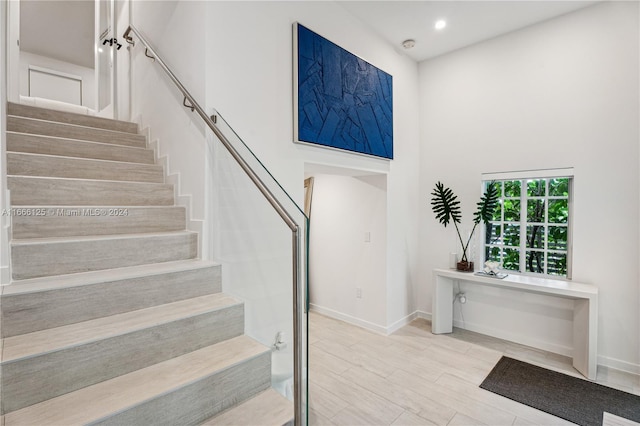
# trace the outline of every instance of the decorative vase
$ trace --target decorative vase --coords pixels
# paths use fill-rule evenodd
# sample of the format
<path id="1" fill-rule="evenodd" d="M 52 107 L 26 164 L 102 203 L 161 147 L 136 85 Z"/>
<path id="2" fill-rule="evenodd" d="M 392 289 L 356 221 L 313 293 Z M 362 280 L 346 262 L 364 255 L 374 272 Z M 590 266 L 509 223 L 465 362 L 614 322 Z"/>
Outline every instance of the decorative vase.
<path id="1" fill-rule="evenodd" d="M 461 261 L 462 262 L 457 262 L 457 270 L 465 272 L 473 272 L 474 270 L 474 264 L 473 262 Z"/>

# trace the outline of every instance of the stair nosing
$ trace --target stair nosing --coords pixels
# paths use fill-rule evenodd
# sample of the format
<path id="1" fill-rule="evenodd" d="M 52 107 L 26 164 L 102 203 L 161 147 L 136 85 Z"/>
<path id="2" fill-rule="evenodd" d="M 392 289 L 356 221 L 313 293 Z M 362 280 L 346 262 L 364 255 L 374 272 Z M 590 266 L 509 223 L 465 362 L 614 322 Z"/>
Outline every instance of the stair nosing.
<path id="1" fill-rule="evenodd" d="M 67 159 L 75 161 L 90 161 L 108 163 L 128 164 L 132 164 L 136 166 L 145 166 L 154 168 L 158 168 L 163 170 L 163 166 L 155 163 L 151 164 L 147 163 L 135 163 L 123 161 L 81 157 L 75 157 L 69 156 L 57 155 L 38 153 L 27 152 L 13 151 L 6 151 L 7 155 L 12 154 L 28 156 L 37 156 L 50 158 L 57 159 Z M 19 176 L 28 177 L 31 175 L 10 175 L 13 176 Z M 65 178 L 68 179 L 83 179 L 85 178 Z M 32 176 L 35 177 L 49 177 L 47 176 Z M 84 179 L 86 180 L 97 180 L 99 179 Z M 59 178 L 54 176 L 49 176 L 52 178 Z"/>
<path id="2" fill-rule="evenodd" d="M 97 205 L 33 205 L 21 205 L 17 208 L 23 209 L 30 208 L 64 208 L 68 209 L 77 208 L 79 209 L 84 208 L 118 208 L 141 209 L 158 209 L 175 208 L 179 208 L 186 209 L 186 207 L 178 205 L 136 205 Z"/>
<path id="3" fill-rule="evenodd" d="M 125 240 L 129 239 L 150 238 L 167 236 L 190 235 L 197 234 L 197 232 L 188 230 L 183 230 L 179 231 L 156 232 L 148 233 L 119 234 L 103 235 L 78 236 L 64 237 L 49 237 L 41 238 L 19 239 L 14 239 L 10 241 L 10 245 L 26 246 L 47 243 L 52 244 L 91 241 L 108 241 L 121 239 Z"/>
<path id="4" fill-rule="evenodd" d="M 87 140 L 83 139 L 77 139 L 50 135 L 21 132 L 7 130 L 5 134 L 23 135 L 50 138 L 66 140 L 86 143 L 120 147 L 135 149 L 144 150 L 148 150 L 153 151 L 151 148 L 147 147 L 132 146 L 128 145 L 123 145 L 112 143 L 108 143 L 104 142 Z"/>
<path id="5" fill-rule="evenodd" d="M 7 102 L 7 110 L 12 106 L 20 108 L 33 109 L 37 110 L 53 112 L 57 114 L 76 116 L 93 120 L 101 121 L 105 123 L 111 122 L 115 122 L 121 124 L 128 124 L 136 126 L 139 132 L 139 124 L 134 122 L 124 120 L 114 119 L 86 114 L 77 113 L 77 112 L 59 110 L 52 108 L 25 104 L 17 102 Z M 30 118 L 34 118 L 24 115 L 9 114 L 12 116 Z M 137 134 L 137 133 L 126 131 L 125 133 L 130 133 Z M 63 123 L 65 122 L 52 120 L 48 120 Z"/>
<path id="6" fill-rule="evenodd" d="M 101 179 L 72 178 L 43 176 L 15 175 L 8 174 L 7 177 L 8 178 L 12 177 L 24 179 L 38 179 L 53 180 L 76 181 L 106 182 L 120 183 L 118 184 L 135 184 L 152 185 L 156 185 L 173 186 L 173 184 L 161 182 L 150 182 L 128 181 L 124 181 Z"/>
<path id="7" fill-rule="evenodd" d="M 120 145 L 112 143 L 80 139 L 50 135 L 21 132 L 10 130 L 6 130 L 6 134 L 19 135 L 33 136 L 38 137 L 58 139 L 80 142 L 92 144 L 97 144 L 109 146 L 115 146 L 134 149 L 143 150 L 148 150 L 152 151 L 152 148 L 147 147 L 143 147 L 124 145 Z"/>
<path id="8" fill-rule="evenodd" d="M 1 365 L 6 365 L 23 361 L 46 355 L 79 347 L 104 340 L 118 337 L 182 320 L 196 317 L 242 305 L 243 301 L 224 293 L 214 293 L 207 295 L 201 296 L 131 311 L 57 327 L 4 338 Z M 211 303 L 224 301 L 226 303 L 215 306 L 206 306 L 197 311 L 174 315 L 169 318 L 156 318 L 145 323 L 126 326 L 120 325 L 125 329 L 94 335 L 89 338 L 81 339 L 44 350 L 36 350 L 6 359 L 7 353 L 11 349 L 6 346 L 7 341 L 11 341 L 17 338 L 32 338 L 35 334 L 45 335 L 53 330 L 68 329 L 76 328 L 110 320 L 110 324 L 123 318 L 137 316 L 143 311 L 159 311 L 161 315 L 163 309 L 167 309 L 171 306 L 186 305 L 197 299 L 212 299 Z"/>
<path id="9" fill-rule="evenodd" d="M 89 286 L 124 280 L 182 272 L 221 266 L 221 264 L 216 262 L 198 259 L 189 259 L 151 264 L 147 264 L 118 268 L 61 275 L 32 278 L 11 281 L 9 285 L 0 287 L 1 295 L 7 297 L 46 292 L 78 287 Z M 105 272 L 115 273 L 113 277 L 104 278 Z"/>

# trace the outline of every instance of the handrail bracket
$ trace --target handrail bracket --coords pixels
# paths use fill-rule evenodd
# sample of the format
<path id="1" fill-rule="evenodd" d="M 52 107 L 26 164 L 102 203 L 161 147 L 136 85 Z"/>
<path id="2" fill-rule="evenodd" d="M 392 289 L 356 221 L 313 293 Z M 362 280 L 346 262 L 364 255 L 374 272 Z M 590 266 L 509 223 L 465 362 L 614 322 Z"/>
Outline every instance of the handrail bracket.
<path id="1" fill-rule="evenodd" d="M 187 108 L 191 109 L 192 113 L 195 109 L 195 106 L 192 104 L 188 104 L 187 101 L 187 97 L 185 96 L 183 100 L 183 106 L 185 106 Z"/>
<path id="2" fill-rule="evenodd" d="M 145 56 L 151 59 L 155 62 L 155 57 L 150 55 L 148 52 L 149 50 L 147 47 L 145 50 Z"/>

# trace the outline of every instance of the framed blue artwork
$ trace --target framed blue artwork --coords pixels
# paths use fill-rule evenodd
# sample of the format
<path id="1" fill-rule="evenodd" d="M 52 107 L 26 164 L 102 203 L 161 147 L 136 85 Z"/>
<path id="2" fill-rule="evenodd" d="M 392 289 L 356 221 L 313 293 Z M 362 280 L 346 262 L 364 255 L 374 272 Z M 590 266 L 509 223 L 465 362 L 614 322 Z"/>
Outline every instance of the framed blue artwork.
<path id="1" fill-rule="evenodd" d="M 296 22 L 294 26 L 294 119 L 295 135 L 298 142 L 314 144 L 393 160 L 393 103 L 392 76 Z"/>

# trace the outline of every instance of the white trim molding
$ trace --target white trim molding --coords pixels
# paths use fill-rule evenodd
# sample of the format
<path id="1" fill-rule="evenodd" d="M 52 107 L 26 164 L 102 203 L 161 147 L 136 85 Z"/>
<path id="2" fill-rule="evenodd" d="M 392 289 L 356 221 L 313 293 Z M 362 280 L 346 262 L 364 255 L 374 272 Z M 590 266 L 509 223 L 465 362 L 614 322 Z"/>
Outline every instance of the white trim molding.
<path id="1" fill-rule="evenodd" d="M 564 177 L 574 178 L 574 168 L 570 167 L 570 168 L 543 169 L 535 170 L 513 171 L 482 173 L 482 180 L 492 181 L 493 180 L 506 180 L 529 179 Z"/>
<path id="2" fill-rule="evenodd" d="M 382 335 L 387 335 L 387 328 L 383 326 L 346 314 L 336 311 L 332 309 L 323 307 L 310 303 L 309 307 L 310 311 L 316 312 L 325 316 L 339 320 L 365 329 Z"/>

